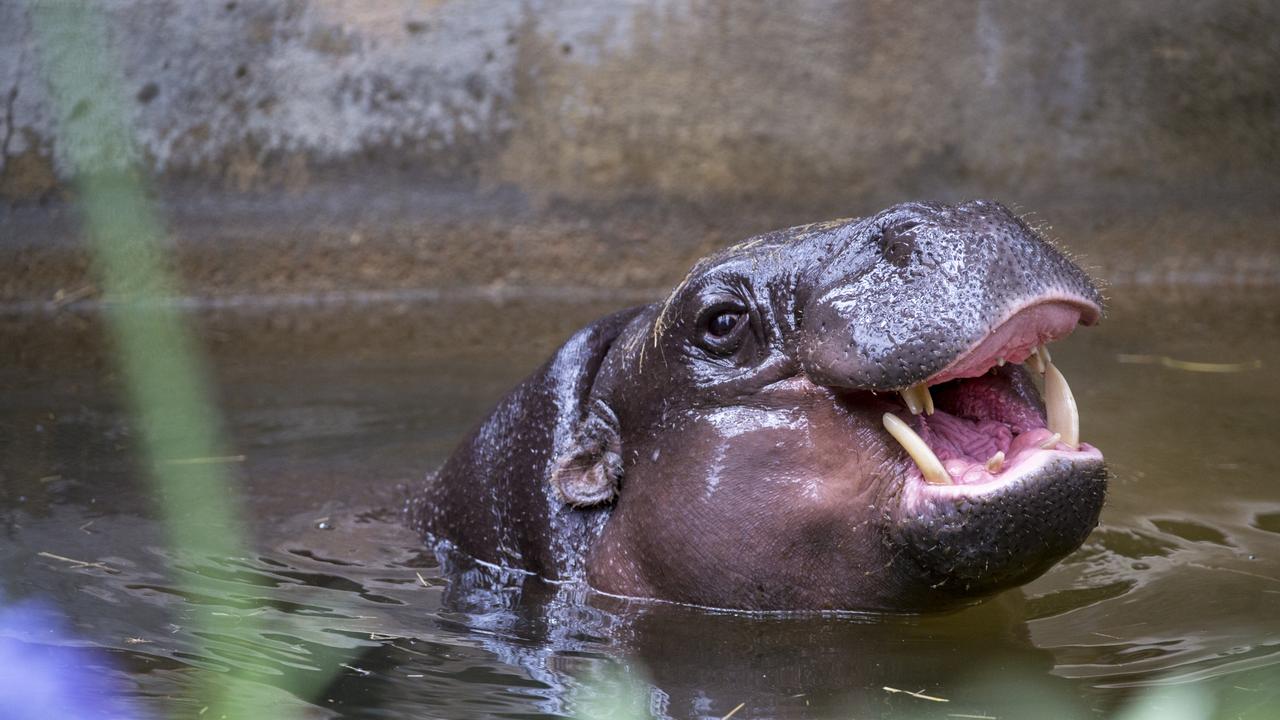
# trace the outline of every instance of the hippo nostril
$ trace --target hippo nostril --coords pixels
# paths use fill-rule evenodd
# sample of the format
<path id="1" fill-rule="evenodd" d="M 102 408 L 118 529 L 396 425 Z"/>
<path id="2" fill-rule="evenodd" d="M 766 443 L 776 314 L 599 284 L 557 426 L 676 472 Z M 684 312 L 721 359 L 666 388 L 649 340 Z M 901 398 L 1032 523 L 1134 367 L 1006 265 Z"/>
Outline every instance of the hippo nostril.
<path id="1" fill-rule="evenodd" d="M 881 230 L 878 238 L 881 250 L 884 256 L 889 262 L 898 267 L 903 267 L 909 262 L 916 249 L 916 239 L 913 231 L 920 223 L 913 221 L 903 221 L 888 226 Z"/>

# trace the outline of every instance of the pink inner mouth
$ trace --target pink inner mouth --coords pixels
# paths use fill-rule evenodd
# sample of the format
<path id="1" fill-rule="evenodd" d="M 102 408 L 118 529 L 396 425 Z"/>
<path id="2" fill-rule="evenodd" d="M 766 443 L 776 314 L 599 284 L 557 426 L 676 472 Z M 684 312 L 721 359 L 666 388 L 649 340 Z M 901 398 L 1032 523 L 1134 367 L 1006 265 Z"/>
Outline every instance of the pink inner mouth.
<path id="1" fill-rule="evenodd" d="M 1008 455 L 1015 439 L 1033 430 L 1045 428 L 1045 421 L 1037 404 L 1024 394 L 1020 395 L 1013 388 L 1013 371 L 1004 372 L 997 370 L 978 378 L 968 379 L 934 387 L 932 391 L 937 409 L 933 415 L 921 415 L 912 417 L 914 428 L 942 461 L 958 458 L 984 461 L 1002 450 Z"/>
<path id="2" fill-rule="evenodd" d="M 1093 324 L 1100 318 L 1100 307 L 1075 297 L 1045 297 L 1032 302 L 1006 317 L 994 330 L 925 383 L 934 402 L 935 412 L 916 415 L 899 411 L 896 416 L 906 421 L 938 458 L 955 485 L 975 485 L 1000 479 L 1020 464 L 1045 451 L 1097 453 L 1096 449 L 1082 443 L 1078 449 L 1056 439 L 1047 425 L 1044 406 L 1031 374 L 1021 366 L 1039 347 L 1070 334 L 1078 324 Z"/>
<path id="3" fill-rule="evenodd" d="M 992 369 L 982 377 L 961 379 L 931 388 L 936 408 L 934 414 L 912 416 L 904 412 L 899 413 L 926 443 L 942 463 L 954 483 L 967 485 L 985 483 L 997 478 L 1041 450 L 1052 434 L 1048 429 L 1029 374 L 1019 366 Z M 993 473 L 986 463 L 999 452 L 1004 454 L 1004 459 Z M 1069 451 L 1071 447 L 1057 441 L 1049 449 Z"/>
<path id="4" fill-rule="evenodd" d="M 1048 447 L 1043 446 L 1053 435 L 1047 428 L 1041 427 L 1018 433 L 1012 432 L 1008 426 L 995 421 L 980 421 L 975 425 L 966 419 L 943 413 L 937 413 L 926 420 L 917 421 L 914 428 L 936 454 L 955 485 L 976 485 L 996 480 L 1037 454 L 1046 450 L 1067 451 L 1076 450 L 1059 441 Z M 992 472 L 986 462 L 998 452 L 1005 455 L 998 470 Z M 1087 444 L 1082 444 L 1080 450 L 1092 450 Z"/>

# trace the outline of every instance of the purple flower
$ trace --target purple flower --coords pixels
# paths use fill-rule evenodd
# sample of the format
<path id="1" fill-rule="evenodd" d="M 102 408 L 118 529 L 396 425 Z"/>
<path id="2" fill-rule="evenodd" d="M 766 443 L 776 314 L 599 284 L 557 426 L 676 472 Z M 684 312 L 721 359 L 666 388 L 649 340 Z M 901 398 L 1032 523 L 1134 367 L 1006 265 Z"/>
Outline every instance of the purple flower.
<path id="1" fill-rule="evenodd" d="M 0 609 L 0 720 L 136 720 L 142 716 L 132 710 L 121 696 L 120 691 L 102 654 L 90 648 L 72 645 L 77 641 L 64 631 L 64 624 L 57 612 L 30 602 Z"/>

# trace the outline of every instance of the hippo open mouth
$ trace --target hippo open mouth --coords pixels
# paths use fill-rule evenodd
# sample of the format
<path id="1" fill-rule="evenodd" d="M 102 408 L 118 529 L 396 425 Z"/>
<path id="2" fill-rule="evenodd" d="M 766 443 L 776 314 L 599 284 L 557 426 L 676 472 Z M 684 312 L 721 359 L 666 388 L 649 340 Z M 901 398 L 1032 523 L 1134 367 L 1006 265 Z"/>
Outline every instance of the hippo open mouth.
<path id="1" fill-rule="evenodd" d="M 1069 384 L 1050 356 L 1047 345 L 1070 334 L 1077 324 L 1091 325 L 1099 319 L 1101 309 L 1083 298 L 1040 298 L 1021 307 L 933 377 L 900 391 L 900 403 L 882 415 L 885 429 L 905 452 L 899 514 L 903 517 L 893 534 L 936 582 L 935 589 L 950 582 L 969 592 L 975 584 L 992 589 L 1019 584 L 1039 574 L 1052 563 L 1017 551 L 1019 542 L 1031 540 L 1054 555 L 1067 553 L 1082 542 L 1101 508 L 1105 494 L 1105 473 L 1101 451 L 1080 440 L 1078 411 Z M 1014 556 L 1026 556 L 1026 562 L 1008 562 Z"/>
<path id="2" fill-rule="evenodd" d="M 1080 442 L 1078 410 L 1066 378 L 1054 365 L 1046 345 L 1069 334 L 1077 323 L 1093 324 L 1099 315 L 1095 307 L 1084 304 L 1055 300 L 1036 302 L 1017 311 L 974 346 L 933 377 L 899 392 L 910 421 L 905 421 L 902 413 L 886 412 L 883 419 L 887 432 L 904 447 L 926 484 L 937 486 L 961 485 L 968 486 L 999 484 L 1019 476 L 1022 467 L 1047 451 L 1101 457 L 1096 449 Z M 1043 378 L 1043 395 L 1034 386 L 1030 372 L 1019 365 L 1025 362 Z M 951 491 L 964 496 L 980 488 Z"/>

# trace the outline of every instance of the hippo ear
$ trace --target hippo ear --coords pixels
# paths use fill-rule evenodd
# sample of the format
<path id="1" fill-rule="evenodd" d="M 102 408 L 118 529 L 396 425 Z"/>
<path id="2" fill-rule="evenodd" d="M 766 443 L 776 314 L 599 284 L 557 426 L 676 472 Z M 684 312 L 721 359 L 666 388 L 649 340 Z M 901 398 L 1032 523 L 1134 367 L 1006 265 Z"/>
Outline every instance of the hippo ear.
<path id="1" fill-rule="evenodd" d="M 551 474 L 551 482 L 565 502 L 574 507 L 586 507 L 608 503 L 616 495 L 622 475 L 621 441 L 616 416 L 604 402 L 596 399 L 570 445 L 557 462 Z"/>

